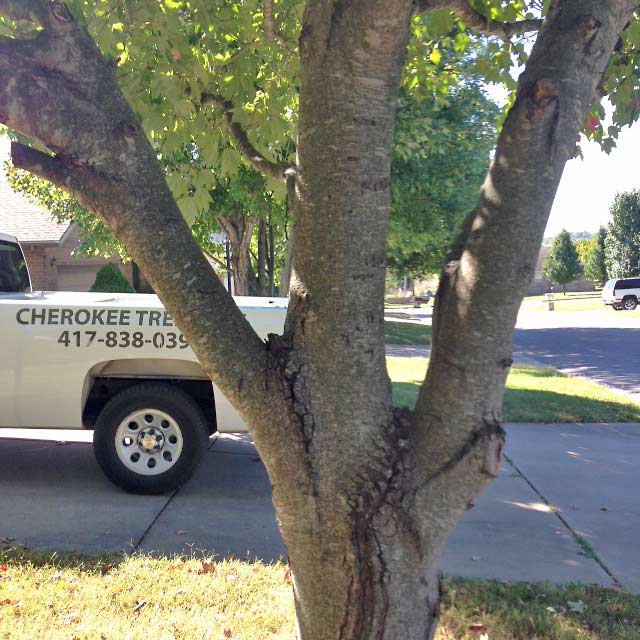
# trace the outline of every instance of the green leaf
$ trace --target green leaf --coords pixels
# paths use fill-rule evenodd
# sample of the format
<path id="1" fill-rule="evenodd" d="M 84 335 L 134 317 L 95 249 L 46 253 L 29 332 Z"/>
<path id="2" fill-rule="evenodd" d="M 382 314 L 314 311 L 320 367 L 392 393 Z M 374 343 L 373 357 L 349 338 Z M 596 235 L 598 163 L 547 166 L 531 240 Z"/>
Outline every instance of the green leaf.
<path id="1" fill-rule="evenodd" d="M 449 10 L 439 10 L 428 13 L 427 23 L 429 30 L 432 36 L 437 36 L 450 32 L 455 23 L 455 17 Z"/>
<path id="2" fill-rule="evenodd" d="M 180 199 L 177 203 L 183 217 L 187 223 L 190 227 L 194 224 L 196 217 L 198 213 L 198 208 L 193 198 L 191 197 L 185 197 Z"/>
<path id="3" fill-rule="evenodd" d="M 194 106 L 189 100 L 185 99 L 181 99 L 173 103 L 175 104 L 173 105 L 175 113 L 179 116 L 187 118 L 194 112 Z"/>
<path id="4" fill-rule="evenodd" d="M 223 151 L 221 161 L 221 165 L 223 172 L 228 175 L 232 175 L 236 174 L 240 165 L 241 161 L 241 155 L 234 149 L 228 148 Z"/>
<path id="5" fill-rule="evenodd" d="M 203 135 L 200 140 L 199 147 L 200 155 L 206 164 L 211 167 L 216 166 L 219 156 L 219 148 L 217 139 L 210 135 Z"/>
<path id="6" fill-rule="evenodd" d="M 193 200 L 196 207 L 198 211 L 202 211 L 208 209 L 211 202 L 211 197 L 208 190 L 203 188 L 197 188 L 193 196 Z"/>
<path id="7" fill-rule="evenodd" d="M 458 53 L 462 53 L 466 51 L 469 45 L 469 38 L 467 34 L 463 32 L 459 32 L 454 38 L 454 50 Z"/>
<path id="8" fill-rule="evenodd" d="M 188 191 L 187 183 L 182 178 L 179 173 L 175 172 L 166 176 L 166 180 L 173 195 L 176 200 L 180 199 L 187 195 Z"/>

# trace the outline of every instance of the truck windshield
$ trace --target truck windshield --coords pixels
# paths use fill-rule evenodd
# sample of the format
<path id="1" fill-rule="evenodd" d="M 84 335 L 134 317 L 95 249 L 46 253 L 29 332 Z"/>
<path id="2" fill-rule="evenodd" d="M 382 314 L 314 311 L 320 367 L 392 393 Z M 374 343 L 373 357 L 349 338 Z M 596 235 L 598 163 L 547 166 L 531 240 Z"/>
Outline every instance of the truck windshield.
<path id="1" fill-rule="evenodd" d="M 16 244 L 0 240 L 0 293 L 13 293 L 30 291 L 30 284 L 28 270 L 22 253 L 20 249 Z"/>

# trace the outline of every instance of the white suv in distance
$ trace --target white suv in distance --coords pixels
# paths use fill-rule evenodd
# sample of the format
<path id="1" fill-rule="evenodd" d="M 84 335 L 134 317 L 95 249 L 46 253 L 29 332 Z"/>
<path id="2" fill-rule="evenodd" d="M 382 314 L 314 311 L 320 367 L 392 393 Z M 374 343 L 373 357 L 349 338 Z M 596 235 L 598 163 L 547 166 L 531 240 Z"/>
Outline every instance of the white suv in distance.
<path id="1" fill-rule="evenodd" d="M 640 299 L 640 277 L 636 278 L 626 278 L 609 280 L 605 285 L 602 291 L 602 300 L 605 305 L 611 305 L 615 311 L 626 310 L 633 311 L 637 306 Z"/>

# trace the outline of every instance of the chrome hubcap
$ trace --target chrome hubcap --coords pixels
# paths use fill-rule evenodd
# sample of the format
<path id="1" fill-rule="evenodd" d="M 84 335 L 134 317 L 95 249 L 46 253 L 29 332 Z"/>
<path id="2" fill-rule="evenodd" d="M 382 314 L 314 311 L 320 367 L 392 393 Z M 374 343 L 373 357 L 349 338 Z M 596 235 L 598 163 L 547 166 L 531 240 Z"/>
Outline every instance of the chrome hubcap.
<path id="1" fill-rule="evenodd" d="M 179 459 L 183 446 L 182 432 L 177 422 L 167 413 L 154 409 L 149 408 L 135 411 L 128 415 L 120 424 L 116 432 L 115 446 L 118 457 L 125 467 L 141 475 L 158 475 L 170 469 Z"/>

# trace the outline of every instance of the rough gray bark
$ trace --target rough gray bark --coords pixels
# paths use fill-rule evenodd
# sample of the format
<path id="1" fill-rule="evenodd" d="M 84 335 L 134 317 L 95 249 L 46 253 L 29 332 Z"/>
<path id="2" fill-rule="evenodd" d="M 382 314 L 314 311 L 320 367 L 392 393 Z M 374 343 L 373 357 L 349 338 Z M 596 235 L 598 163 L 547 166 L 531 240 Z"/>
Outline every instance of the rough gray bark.
<path id="1" fill-rule="evenodd" d="M 452 247 L 437 296 L 430 367 L 414 413 L 393 410 L 384 356 L 383 319 L 385 240 L 395 102 L 412 11 L 431 4 L 399 0 L 307 0 L 301 42 L 301 75 L 293 282 L 285 334 L 261 343 L 212 273 L 175 206 L 153 152 L 117 88 L 113 69 L 60 4 L 37 0 L 0 0 L 0 14 L 30 16 L 44 28 L 32 41 L 0 40 L 0 121 L 47 146 L 53 156 L 14 144 L 13 162 L 61 185 L 104 220 L 123 241 L 171 312 L 209 374 L 246 417 L 272 483 L 274 503 L 293 572 L 299 636 L 305 640 L 432 638 L 437 623 L 440 555 L 448 535 L 475 495 L 499 472 L 504 436 L 499 422 L 502 391 L 511 359 L 511 336 L 521 295 L 530 277 L 550 207 L 566 160 L 572 153 L 576 134 L 616 41 L 637 3 L 626 0 L 566 0 L 554 3 L 534 47 L 478 203 Z M 437 3 L 458 11 L 461 2 Z"/>

